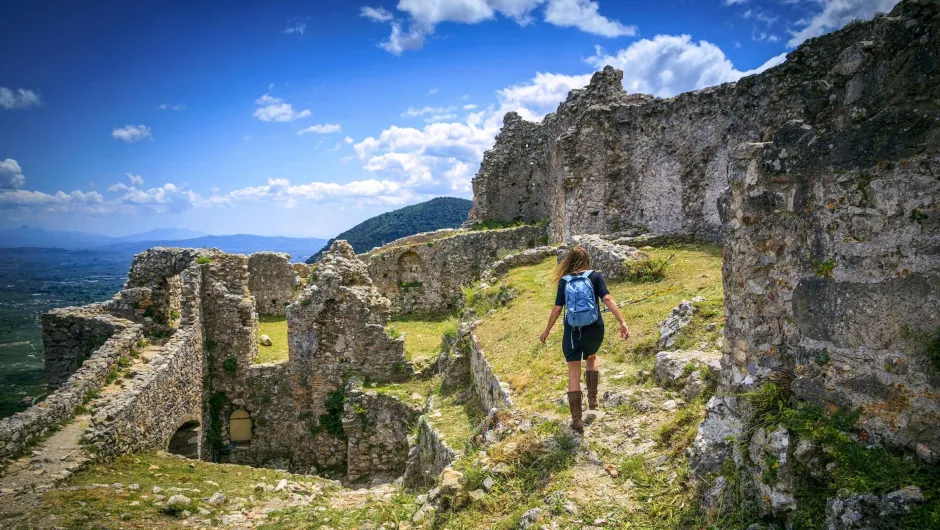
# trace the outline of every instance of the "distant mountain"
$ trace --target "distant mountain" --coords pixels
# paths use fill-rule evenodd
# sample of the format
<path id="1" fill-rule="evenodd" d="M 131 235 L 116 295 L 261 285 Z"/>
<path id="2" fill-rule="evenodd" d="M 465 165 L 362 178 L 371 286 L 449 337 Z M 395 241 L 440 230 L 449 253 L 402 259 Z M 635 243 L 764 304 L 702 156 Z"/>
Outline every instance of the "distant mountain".
<path id="1" fill-rule="evenodd" d="M 67 249 L 86 248 L 107 244 L 115 240 L 105 235 L 74 231 L 65 231 L 49 230 L 24 225 L 15 228 L 0 230 L 0 246 L 5 248 L 18 247 L 61 248 Z"/>
<path id="2" fill-rule="evenodd" d="M 121 241 L 167 241 L 191 239 L 207 236 L 207 233 L 183 228 L 164 228 L 162 229 L 156 229 L 146 232 L 118 237 L 114 240 Z"/>
<path id="3" fill-rule="evenodd" d="M 361 253 L 399 238 L 433 230 L 459 227 L 467 218 L 472 205 L 470 200 L 448 197 L 439 197 L 426 202 L 409 206 L 373 217 L 338 235 L 324 246 L 324 250 L 339 238 L 348 241 L 357 253 Z M 313 263 L 319 259 L 323 250 L 310 257 L 307 263 Z"/>
<path id="4" fill-rule="evenodd" d="M 228 253 L 241 254 L 248 254 L 260 251 L 270 251 L 285 252 L 291 255 L 293 261 L 303 261 L 322 248 L 326 242 L 326 239 L 316 238 L 272 237 L 255 235 L 237 234 L 236 235 L 210 236 L 179 240 L 169 240 L 139 241 L 115 243 L 97 247 L 98 250 L 114 251 L 136 253 L 158 246 L 173 247 L 204 248 L 217 248 Z"/>

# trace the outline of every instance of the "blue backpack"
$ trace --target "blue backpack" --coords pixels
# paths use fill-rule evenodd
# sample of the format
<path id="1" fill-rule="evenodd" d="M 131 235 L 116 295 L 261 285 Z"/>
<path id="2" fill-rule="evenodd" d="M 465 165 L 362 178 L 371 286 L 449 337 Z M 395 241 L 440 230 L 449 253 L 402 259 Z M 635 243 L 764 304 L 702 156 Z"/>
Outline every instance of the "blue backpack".
<path id="1" fill-rule="evenodd" d="M 590 276 L 593 270 L 587 270 L 580 274 L 566 275 L 562 278 L 566 281 L 565 290 L 566 316 L 568 324 L 574 329 L 579 329 L 595 323 L 599 319 L 594 289 Z M 574 333 L 571 333 L 572 349 L 574 345 Z"/>

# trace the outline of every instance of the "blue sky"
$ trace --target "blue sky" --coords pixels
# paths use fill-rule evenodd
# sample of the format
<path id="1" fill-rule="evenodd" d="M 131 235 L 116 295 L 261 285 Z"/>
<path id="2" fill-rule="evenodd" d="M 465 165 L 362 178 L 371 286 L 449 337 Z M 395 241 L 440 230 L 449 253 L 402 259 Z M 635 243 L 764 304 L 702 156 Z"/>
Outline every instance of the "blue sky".
<path id="1" fill-rule="evenodd" d="M 802 40 L 840 27 L 850 20 L 889 10 L 897 0 L 662 0 L 655 2 L 552 0 L 253 1 L 111 1 L 83 2 L 35 0 L 0 6 L 0 49 L 7 51 L 0 76 L 0 229 L 21 224 L 121 235 L 164 227 L 186 227 L 217 234 L 240 233 L 329 237 L 377 213 L 442 195 L 471 198 L 470 182 L 508 111 L 515 111 L 537 121 L 606 63 L 625 70 L 625 89 L 665 96 L 730 81 L 779 63 Z"/>

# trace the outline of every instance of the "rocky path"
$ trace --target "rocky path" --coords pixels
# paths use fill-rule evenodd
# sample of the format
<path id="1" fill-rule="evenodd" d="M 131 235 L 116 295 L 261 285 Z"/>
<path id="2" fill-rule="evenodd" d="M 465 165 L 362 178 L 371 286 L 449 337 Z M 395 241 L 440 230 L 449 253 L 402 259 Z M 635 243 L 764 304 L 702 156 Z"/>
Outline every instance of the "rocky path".
<path id="1" fill-rule="evenodd" d="M 49 436 L 39 442 L 32 451 L 10 463 L 2 472 L 0 492 L 0 522 L 6 523 L 15 518 L 37 508 L 41 501 L 41 494 L 53 488 L 83 466 L 90 458 L 81 443 L 81 438 L 91 421 L 91 413 L 83 413 L 74 417 Z M 149 362 L 152 357 L 159 354 L 159 346 L 149 345 L 133 360 L 125 373 L 131 373 L 149 370 Z M 89 402 L 87 409 L 92 410 L 110 396 L 121 391 L 123 387 L 123 379 L 119 377 L 113 383 L 101 389 L 98 397 Z"/>

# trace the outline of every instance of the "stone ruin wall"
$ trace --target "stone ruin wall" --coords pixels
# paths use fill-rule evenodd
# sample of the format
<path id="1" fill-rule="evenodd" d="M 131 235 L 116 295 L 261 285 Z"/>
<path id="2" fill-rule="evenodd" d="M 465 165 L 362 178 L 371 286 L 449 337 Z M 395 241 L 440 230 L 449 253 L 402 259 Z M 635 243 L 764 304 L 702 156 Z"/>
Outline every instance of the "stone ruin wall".
<path id="1" fill-rule="evenodd" d="M 772 380 L 799 399 L 831 408 L 842 406 L 862 409 L 858 427 L 873 441 L 909 449 L 928 462 L 936 459 L 940 445 L 940 372 L 928 357 L 926 337 L 940 329 L 940 115 L 940 4 L 910 0 L 899 3 L 891 13 L 809 41 L 791 53 L 784 64 L 734 83 L 664 99 L 624 94 L 618 71 L 607 68 L 537 125 L 508 114 L 494 150 L 487 154 L 474 183 L 473 220 L 550 219 L 552 240 L 564 242 L 581 233 L 647 232 L 656 235 L 689 235 L 724 242 L 725 336 L 721 383 L 694 445 L 693 464 L 698 472 L 716 471 L 749 421 L 749 406 L 739 395 Z M 780 448 L 791 463 L 797 442 L 788 432 L 757 432 L 734 457 L 744 479 L 744 496 L 755 500 L 765 515 L 781 516 L 793 508 L 792 485 L 763 483 L 764 453 Z"/>
<path id="2" fill-rule="evenodd" d="M 544 240 L 545 228 L 541 226 L 523 226 L 515 228 L 492 230 L 444 230 L 430 233 L 444 235 L 436 238 L 421 234 L 400 240 L 374 250 L 361 256 L 368 266 L 368 273 L 379 292 L 392 302 L 392 313 L 433 313 L 458 310 L 464 301 L 461 287 L 479 279 L 483 271 L 506 252 L 534 247 Z"/>
<path id="3" fill-rule="evenodd" d="M 77 408 L 85 403 L 87 397 L 104 386 L 111 372 L 117 368 L 119 360 L 128 356 L 131 350 L 143 336 L 141 326 L 125 320 L 113 317 L 102 311 L 101 303 L 81 308 L 66 308 L 53 310 L 48 318 L 43 318 L 44 328 L 50 338 L 50 346 L 55 349 L 64 348 L 70 351 L 73 344 L 82 344 L 87 342 L 82 336 L 85 324 L 96 342 L 102 338 L 99 334 L 103 327 L 110 329 L 110 334 L 101 345 L 89 352 L 81 366 L 74 368 L 66 380 L 56 385 L 54 390 L 41 401 L 26 410 L 0 420 L 0 460 L 13 457 L 21 453 L 35 440 L 50 433 L 52 429 L 74 416 Z M 46 329 L 45 322 L 49 322 L 54 326 Z M 60 337 L 57 333 L 64 334 L 67 338 Z"/>
<path id="4" fill-rule="evenodd" d="M 289 261 L 290 257 L 287 253 L 267 252 L 257 252 L 248 256 L 249 290 L 255 299 L 257 312 L 262 316 L 267 316 L 271 315 L 282 316 L 286 314 L 286 308 L 293 300 L 301 285 L 301 279 L 297 270 Z"/>

